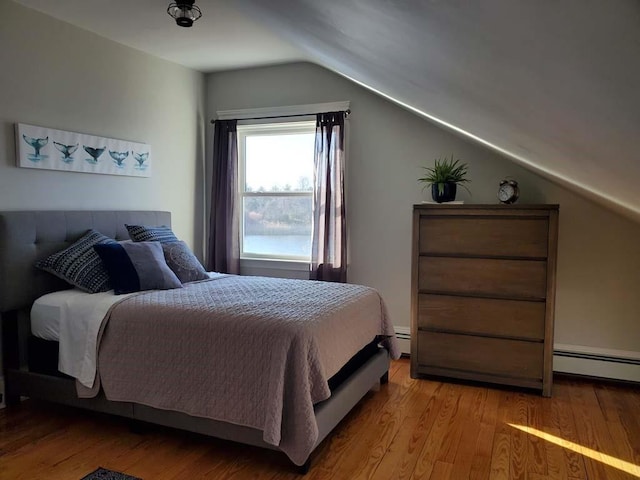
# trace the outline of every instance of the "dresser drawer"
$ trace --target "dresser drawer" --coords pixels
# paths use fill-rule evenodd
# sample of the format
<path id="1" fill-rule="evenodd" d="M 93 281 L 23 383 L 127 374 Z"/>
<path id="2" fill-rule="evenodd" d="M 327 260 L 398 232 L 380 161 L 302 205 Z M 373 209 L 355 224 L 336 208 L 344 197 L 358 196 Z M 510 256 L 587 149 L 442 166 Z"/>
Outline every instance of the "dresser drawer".
<path id="1" fill-rule="evenodd" d="M 544 339 L 545 315 L 545 302 L 520 301 L 439 295 L 419 294 L 418 299 L 418 328 L 445 330 L 453 332 L 500 336 L 540 341 Z"/>
<path id="2" fill-rule="evenodd" d="M 510 340 L 431 332 L 419 332 L 418 343 L 418 366 L 426 366 L 460 371 L 518 378 L 535 379 L 541 379 L 543 370 L 543 343 Z"/>
<path id="3" fill-rule="evenodd" d="M 422 291 L 427 290 L 431 292 L 467 294 L 488 296 L 545 299 L 547 279 L 545 261 L 492 259 L 433 257 L 419 257 L 418 276 L 418 288 Z"/>
<path id="4" fill-rule="evenodd" d="M 546 258 L 547 254 L 548 234 L 548 222 L 546 218 L 517 218 L 434 216 L 421 216 L 419 225 L 420 231 L 419 254 L 441 254 Z"/>

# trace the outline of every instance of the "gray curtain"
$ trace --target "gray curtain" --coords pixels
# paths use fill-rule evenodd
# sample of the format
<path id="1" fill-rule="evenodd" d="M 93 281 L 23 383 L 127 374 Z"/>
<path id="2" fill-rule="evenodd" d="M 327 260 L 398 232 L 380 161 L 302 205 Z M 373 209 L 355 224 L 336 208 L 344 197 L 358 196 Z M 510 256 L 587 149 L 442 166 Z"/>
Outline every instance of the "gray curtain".
<path id="1" fill-rule="evenodd" d="M 344 191 L 344 112 L 318 113 L 316 125 L 314 171 L 313 228 L 311 270 L 310 279 L 338 282 L 347 282 L 347 248 Z"/>
<path id="2" fill-rule="evenodd" d="M 238 167 L 237 134 L 237 120 L 219 120 L 215 122 L 214 133 L 213 160 L 213 171 L 207 264 L 209 270 L 223 273 L 240 274 L 240 246 L 237 195 Z"/>

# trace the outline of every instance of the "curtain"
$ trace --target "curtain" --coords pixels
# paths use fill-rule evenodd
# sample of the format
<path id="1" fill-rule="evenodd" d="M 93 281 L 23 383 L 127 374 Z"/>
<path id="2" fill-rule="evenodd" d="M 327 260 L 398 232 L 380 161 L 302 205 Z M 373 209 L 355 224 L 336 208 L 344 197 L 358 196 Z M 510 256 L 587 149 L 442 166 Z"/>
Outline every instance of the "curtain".
<path id="1" fill-rule="evenodd" d="M 314 174 L 313 221 L 312 252 L 310 279 L 338 282 L 346 282 L 347 257 L 346 228 L 344 192 L 344 112 L 318 113 L 316 122 Z"/>
<path id="2" fill-rule="evenodd" d="M 240 274 L 240 247 L 237 197 L 238 165 L 237 134 L 237 120 L 219 120 L 215 122 L 214 133 L 211 203 L 207 263 L 210 270 L 222 273 Z"/>

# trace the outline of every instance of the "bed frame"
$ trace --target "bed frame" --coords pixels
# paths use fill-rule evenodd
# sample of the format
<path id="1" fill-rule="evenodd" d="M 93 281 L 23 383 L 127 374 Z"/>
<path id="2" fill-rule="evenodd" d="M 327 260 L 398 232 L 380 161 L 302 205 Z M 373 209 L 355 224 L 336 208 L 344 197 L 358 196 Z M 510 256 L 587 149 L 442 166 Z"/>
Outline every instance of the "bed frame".
<path id="1" fill-rule="evenodd" d="M 91 228 L 117 240 L 129 239 L 124 223 L 151 225 L 171 225 L 170 212 L 155 211 L 0 211 L 0 316 L 6 403 L 8 408 L 18 403 L 21 397 L 29 397 L 117 415 L 131 419 L 177 428 L 215 437 L 275 450 L 280 449 L 262 441 L 262 431 L 229 423 L 190 416 L 184 413 L 161 410 L 133 403 L 108 401 L 102 392 L 95 398 L 81 399 L 76 396 L 75 380 L 32 372 L 28 368 L 28 339 L 30 335 L 29 310 L 34 300 L 47 293 L 70 288 L 67 283 L 33 267 L 36 261 L 68 246 Z M 314 407 L 319 433 L 314 450 L 371 388 L 388 381 L 389 357 L 386 350 L 380 349 L 334 390 L 331 397 Z M 306 473 L 311 465 L 309 457 L 304 465 L 297 467 L 301 473 Z"/>

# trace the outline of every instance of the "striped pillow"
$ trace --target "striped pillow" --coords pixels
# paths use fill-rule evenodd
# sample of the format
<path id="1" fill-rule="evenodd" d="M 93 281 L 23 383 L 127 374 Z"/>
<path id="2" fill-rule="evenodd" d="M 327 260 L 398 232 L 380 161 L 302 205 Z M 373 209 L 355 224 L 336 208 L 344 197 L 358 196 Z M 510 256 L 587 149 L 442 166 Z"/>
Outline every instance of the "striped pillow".
<path id="1" fill-rule="evenodd" d="M 100 258 L 94 249 L 94 245 L 103 244 L 118 243 L 97 231 L 90 229 L 81 238 L 68 247 L 43 259 L 36 262 L 35 266 L 56 276 L 76 287 L 89 293 L 96 293 L 110 290 L 111 286 L 108 274 Z"/>
<path id="2" fill-rule="evenodd" d="M 125 224 L 130 237 L 134 242 L 153 241 L 157 241 L 161 243 L 170 243 L 179 241 L 178 239 L 172 231 L 170 227 L 164 226 L 157 226 L 153 227 L 136 225 L 131 225 Z"/>

